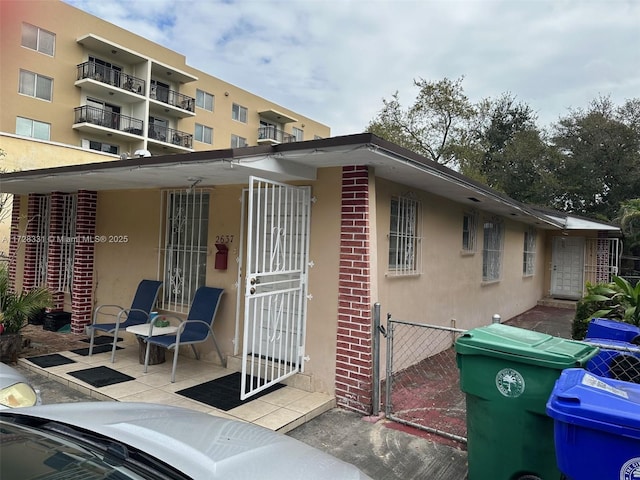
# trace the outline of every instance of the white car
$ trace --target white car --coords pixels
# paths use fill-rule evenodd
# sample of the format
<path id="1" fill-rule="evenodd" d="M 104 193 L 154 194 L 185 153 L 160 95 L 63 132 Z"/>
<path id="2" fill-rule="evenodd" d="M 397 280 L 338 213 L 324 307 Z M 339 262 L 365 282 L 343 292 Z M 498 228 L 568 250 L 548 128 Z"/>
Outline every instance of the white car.
<path id="1" fill-rule="evenodd" d="M 0 410 L 4 409 L 22 407 L 27 407 L 41 404 L 40 392 L 31 385 L 25 376 L 9 365 L 0 362 Z"/>
<path id="2" fill-rule="evenodd" d="M 354 466 L 292 438 L 252 424 L 217 417 L 187 409 L 147 403 L 89 402 L 47 405 L 0 411 L 0 477 L 4 480 L 22 480 L 51 478 L 116 479 L 178 479 L 273 480 L 292 479 L 315 480 L 364 480 L 370 478 Z"/>

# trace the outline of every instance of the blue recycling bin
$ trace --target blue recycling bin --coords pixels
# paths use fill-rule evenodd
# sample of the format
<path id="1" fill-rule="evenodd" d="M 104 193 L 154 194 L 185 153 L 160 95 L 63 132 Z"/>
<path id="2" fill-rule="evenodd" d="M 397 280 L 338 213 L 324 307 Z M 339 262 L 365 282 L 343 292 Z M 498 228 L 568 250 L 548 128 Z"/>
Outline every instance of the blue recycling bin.
<path id="1" fill-rule="evenodd" d="M 605 318 L 595 318 L 589 323 L 585 339 L 596 338 L 609 339 L 631 343 L 640 341 L 640 328 L 630 324 L 617 320 Z"/>
<path id="2" fill-rule="evenodd" d="M 597 376 L 581 368 L 571 368 L 563 371 L 556 383 L 546 406 L 547 414 L 554 420 L 554 434 L 556 457 L 559 470 L 570 480 L 640 480 L 640 385 Z"/>
<path id="3" fill-rule="evenodd" d="M 586 363 L 585 368 L 590 372 L 603 377 L 626 381 L 640 384 L 640 346 L 619 340 L 614 340 L 607 338 L 587 338 L 585 342 L 599 347 L 599 352 Z"/>

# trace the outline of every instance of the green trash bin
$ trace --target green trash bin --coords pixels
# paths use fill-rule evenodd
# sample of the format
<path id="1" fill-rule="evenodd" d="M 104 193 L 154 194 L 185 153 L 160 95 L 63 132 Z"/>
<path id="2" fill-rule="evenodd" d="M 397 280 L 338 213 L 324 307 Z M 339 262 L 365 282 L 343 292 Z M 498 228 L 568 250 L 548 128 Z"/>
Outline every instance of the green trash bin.
<path id="1" fill-rule="evenodd" d="M 466 395 L 469 480 L 515 480 L 524 479 L 559 480 L 562 476 L 556 464 L 553 421 L 546 413 L 546 404 L 556 381 L 565 368 L 582 366 L 597 353 L 598 348 L 584 343 L 501 324 L 493 324 L 468 331 L 456 341 L 457 364 L 460 371 L 460 388 Z"/>

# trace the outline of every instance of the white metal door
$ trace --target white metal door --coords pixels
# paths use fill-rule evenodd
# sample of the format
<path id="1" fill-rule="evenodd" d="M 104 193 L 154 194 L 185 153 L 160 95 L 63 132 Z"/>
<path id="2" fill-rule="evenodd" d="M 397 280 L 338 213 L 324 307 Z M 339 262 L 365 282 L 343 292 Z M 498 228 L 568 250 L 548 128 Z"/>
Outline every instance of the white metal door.
<path id="1" fill-rule="evenodd" d="M 583 293 L 584 281 L 583 277 L 585 257 L 584 259 L 584 251 L 585 239 L 582 237 L 553 237 L 552 265 L 551 286 L 551 295 L 554 296 L 574 299 L 581 298 Z"/>
<path id="2" fill-rule="evenodd" d="M 306 320 L 308 248 L 310 202 L 310 187 L 297 187 L 250 176 L 248 200 L 248 212 L 243 345 L 243 367 L 241 399 L 245 399 L 294 374 L 303 370 L 304 344 Z"/>

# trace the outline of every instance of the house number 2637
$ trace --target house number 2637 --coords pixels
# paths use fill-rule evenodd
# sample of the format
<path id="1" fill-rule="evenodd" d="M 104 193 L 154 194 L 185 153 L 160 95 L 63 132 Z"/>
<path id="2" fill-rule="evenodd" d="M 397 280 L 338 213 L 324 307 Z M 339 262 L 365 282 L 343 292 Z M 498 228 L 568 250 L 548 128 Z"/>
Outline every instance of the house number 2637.
<path id="1" fill-rule="evenodd" d="M 232 243 L 234 238 L 234 235 L 217 235 L 215 238 L 215 243 L 222 244 Z"/>

